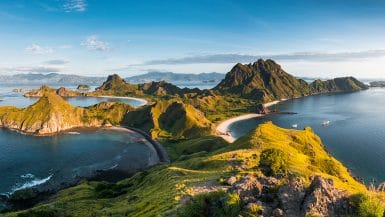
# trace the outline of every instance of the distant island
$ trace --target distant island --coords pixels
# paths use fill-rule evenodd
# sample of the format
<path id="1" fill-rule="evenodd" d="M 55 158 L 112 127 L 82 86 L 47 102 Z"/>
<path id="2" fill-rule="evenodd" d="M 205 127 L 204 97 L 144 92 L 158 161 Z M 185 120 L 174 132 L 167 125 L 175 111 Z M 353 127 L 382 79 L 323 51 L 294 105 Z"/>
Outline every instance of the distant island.
<path id="1" fill-rule="evenodd" d="M 385 81 L 372 81 L 374 82 L 370 82 L 370 87 L 385 87 Z"/>
<path id="2" fill-rule="evenodd" d="M 213 83 L 217 83 L 224 78 L 225 74 L 221 73 L 212 72 L 210 73 L 197 73 L 199 74 L 185 73 L 163 72 L 150 72 L 143 74 L 130 77 L 127 77 L 125 80 L 130 83 L 134 83 L 138 84 L 141 83 L 145 83 L 153 81 L 166 81 L 172 83 L 181 83 L 179 82 L 185 83 L 194 82 Z"/>
<path id="3" fill-rule="evenodd" d="M 155 166 L 148 170 L 114 183 L 102 181 L 84 182 L 76 186 L 63 190 L 32 208 L 21 212 L 25 217 L 39 214 L 49 216 L 83 216 L 87 215 L 136 216 L 156 216 L 160 215 L 188 217 L 200 216 L 378 216 L 385 211 L 378 198 L 380 193 L 368 190 L 365 186 L 354 178 L 344 166 L 326 151 L 320 138 L 309 127 L 302 130 L 291 130 L 280 128 L 269 122 L 260 125 L 244 136 L 231 143 L 226 142 L 214 128 L 229 118 L 251 113 L 268 113 L 263 106 L 284 100 L 326 93 L 347 92 L 365 90 L 369 87 L 351 76 L 326 80 L 315 80 L 310 84 L 287 73 L 274 60 L 260 60 L 253 63 L 235 65 L 214 88 L 206 90 L 182 88 L 165 81 L 155 81 L 139 84 L 130 83 L 116 74 L 109 76 L 95 91 L 84 93 L 61 88 L 53 89 L 45 86 L 27 93 L 26 96 L 40 97 L 39 101 L 23 110 L 13 107 L 0 107 L 0 126 L 27 133 L 42 134 L 58 132 L 76 127 L 87 127 L 109 125 L 119 125 L 138 129 L 163 143 L 171 159 L 171 164 Z M 103 103 L 85 108 L 73 107 L 60 97 L 75 94 L 85 96 L 127 96 L 145 98 L 150 103 L 137 109 L 118 103 Z M 28 202 L 36 200 L 36 195 L 27 191 L 21 191 L 10 197 L 15 204 Z M 4 216 L 16 216 L 11 212 Z"/>
<path id="4" fill-rule="evenodd" d="M 80 84 L 90 86 L 100 85 L 105 79 L 104 77 L 84 76 L 69 74 L 50 73 L 46 74 L 36 73 L 27 73 L 29 74 L 0 75 L 0 84 L 15 85 L 42 85 L 42 84 L 59 86 L 62 85 L 73 85 L 75 86 Z M 212 84 L 214 85 L 224 78 L 225 74 L 213 72 L 211 73 L 200 73 L 196 74 L 186 73 L 160 72 L 149 72 L 144 74 L 140 75 L 133 76 L 125 78 L 127 82 L 135 84 L 146 83 L 154 81 L 157 82 L 162 81 L 166 81 L 170 83 L 173 83 L 185 85 L 189 85 L 193 86 L 199 84 Z"/>

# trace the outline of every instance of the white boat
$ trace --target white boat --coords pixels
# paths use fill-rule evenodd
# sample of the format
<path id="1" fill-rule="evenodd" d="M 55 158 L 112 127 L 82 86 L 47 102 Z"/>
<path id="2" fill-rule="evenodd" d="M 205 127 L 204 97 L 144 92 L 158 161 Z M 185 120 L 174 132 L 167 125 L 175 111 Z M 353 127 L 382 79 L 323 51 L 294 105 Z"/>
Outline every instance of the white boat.
<path id="1" fill-rule="evenodd" d="M 72 135 L 79 135 L 81 133 L 77 132 L 74 132 L 70 131 L 72 132 L 67 132 L 67 134 Z"/>
<path id="2" fill-rule="evenodd" d="M 322 122 L 321 125 L 324 126 L 328 126 L 330 123 L 330 121 L 328 120 L 326 120 Z"/>
<path id="3" fill-rule="evenodd" d="M 298 124 L 294 124 L 293 123 L 292 128 L 297 128 L 298 126 Z"/>

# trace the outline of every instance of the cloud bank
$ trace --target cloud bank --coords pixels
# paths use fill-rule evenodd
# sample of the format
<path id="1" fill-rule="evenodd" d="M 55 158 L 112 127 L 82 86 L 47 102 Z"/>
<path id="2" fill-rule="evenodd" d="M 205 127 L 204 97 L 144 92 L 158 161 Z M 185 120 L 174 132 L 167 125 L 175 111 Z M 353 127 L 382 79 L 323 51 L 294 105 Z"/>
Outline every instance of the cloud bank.
<path id="1" fill-rule="evenodd" d="M 16 67 L 0 68 L 0 72 L 3 73 L 46 73 L 61 72 L 62 70 L 62 68 L 61 67 L 51 66 L 19 66 L 21 67 Z"/>
<path id="2" fill-rule="evenodd" d="M 370 50 L 351 52 L 324 53 L 320 52 L 300 52 L 283 54 L 261 55 L 235 54 L 221 54 L 199 55 L 187 57 L 162 59 L 146 61 L 141 65 L 168 65 L 191 64 L 214 63 L 235 63 L 239 62 L 243 63 L 248 62 L 253 62 L 259 58 L 268 59 L 273 59 L 279 61 L 305 61 L 322 62 L 343 61 L 360 60 L 381 57 L 385 57 L 385 49 L 383 50 Z"/>
<path id="3" fill-rule="evenodd" d="M 36 44 L 33 44 L 25 48 L 25 51 L 32 54 L 45 54 L 52 53 L 53 51 L 53 49 L 49 47 L 44 47 L 40 45 Z"/>

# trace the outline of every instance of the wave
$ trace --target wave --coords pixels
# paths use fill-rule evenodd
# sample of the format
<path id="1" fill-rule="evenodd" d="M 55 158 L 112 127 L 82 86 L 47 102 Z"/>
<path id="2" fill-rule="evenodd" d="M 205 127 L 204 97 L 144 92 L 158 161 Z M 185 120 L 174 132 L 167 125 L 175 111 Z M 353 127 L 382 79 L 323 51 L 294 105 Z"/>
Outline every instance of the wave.
<path id="1" fill-rule="evenodd" d="M 30 181 L 26 182 L 22 185 L 20 186 L 16 186 L 13 188 L 12 189 L 12 193 L 14 193 L 16 191 L 24 189 L 33 187 L 39 185 L 40 185 L 48 181 L 52 178 L 53 174 L 45 178 L 41 179 L 37 179 L 37 178 Z"/>

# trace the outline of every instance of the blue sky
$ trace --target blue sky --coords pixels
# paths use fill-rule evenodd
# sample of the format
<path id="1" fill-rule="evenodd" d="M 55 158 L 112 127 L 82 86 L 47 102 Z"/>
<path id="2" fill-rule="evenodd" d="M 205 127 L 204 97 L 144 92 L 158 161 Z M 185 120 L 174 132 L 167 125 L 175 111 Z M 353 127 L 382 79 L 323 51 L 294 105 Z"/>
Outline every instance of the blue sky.
<path id="1" fill-rule="evenodd" d="M 88 75 L 104 75 L 118 73 L 127 76 L 152 71 L 190 72 L 194 73 L 215 71 L 226 73 L 237 62 L 248 63 L 260 58 L 273 58 L 288 72 L 300 76 L 334 77 L 348 75 L 352 75 L 363 78 L 376 77 L 385 78 L 385 0 L 379 0 L 312 0 L 290 1 L 278 0 L 270 1 L 248 0 L 173 0 L 153 1 L 105 0 L 1 0 L 0 4 L 0 74 L 25 73 L 47 73 L 52 72 Z"/>

